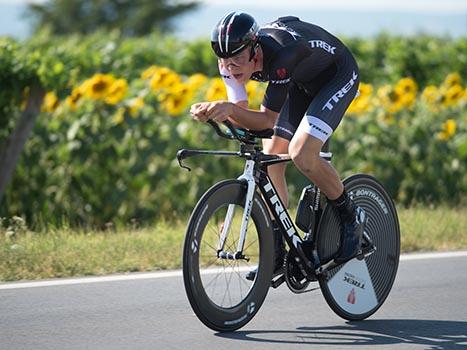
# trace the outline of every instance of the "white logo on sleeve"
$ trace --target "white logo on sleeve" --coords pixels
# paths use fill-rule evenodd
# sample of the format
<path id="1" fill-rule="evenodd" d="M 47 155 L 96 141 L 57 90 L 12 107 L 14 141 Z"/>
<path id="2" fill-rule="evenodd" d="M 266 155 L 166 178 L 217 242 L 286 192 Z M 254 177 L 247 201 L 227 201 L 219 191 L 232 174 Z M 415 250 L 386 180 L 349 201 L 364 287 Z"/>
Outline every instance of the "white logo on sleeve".
<path id="1" fill-rule="evenodd" d="M 273 24 L 268 24 L 264 26 L 261 27 L 264 28 L 271 28 L 280 30 L 288 32 L 293 38 L 295 40 L 297 40 L 297 37 L 301 37 L 301 35 L 291 28 L 282 24 L 283 23 L 271 23 Z"/>

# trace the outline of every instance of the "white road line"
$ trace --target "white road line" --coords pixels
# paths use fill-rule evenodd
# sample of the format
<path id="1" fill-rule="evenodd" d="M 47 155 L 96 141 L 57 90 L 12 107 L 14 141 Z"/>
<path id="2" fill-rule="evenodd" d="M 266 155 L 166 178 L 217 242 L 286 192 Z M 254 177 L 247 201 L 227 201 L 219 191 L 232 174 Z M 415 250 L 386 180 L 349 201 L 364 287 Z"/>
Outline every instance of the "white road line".
<path id="1" fill-rule="evenodd" d="M 447 258 L 462 257 L 466 257 L 467 255 L 467 251 L 456 251 L 452 252 L 438 252 L 424 253 L 420 253 L 402 254 L 400 257 L 400 261 L 421 260 L 426 259 Z"/>
<path id="2" fill-rule="evenodd" d="M 6 283 L 0 284 L 0 290 L 18 289 L 40 287 L 70 285 L 96 283 L 103 282 L 124 281 L 148 279 L 153 279 L 175 277 L 182 277 L 182 270 L 176 270 L 174 271 L 165 271 L 145 273 L 133 273 L 125 275 L 116 275 L 89 277 L 66 279 L 43 280 L 41 281 L 22 282 Z M 400 256 L 400 261 L 409 261 L 429 259 L 449 258 L 462 257 L 467 257 L 467 251 L 457 251 L 453 252 L 440 252 L 426 253 L 404 254 Z M 203 274 L 212 274 L 218 272 L 223 269 L 210 269 L 203 271 Z M 239 272 L 244 272 L 249 270 L 249 267 L 242 267 L 235 270 Z"/>

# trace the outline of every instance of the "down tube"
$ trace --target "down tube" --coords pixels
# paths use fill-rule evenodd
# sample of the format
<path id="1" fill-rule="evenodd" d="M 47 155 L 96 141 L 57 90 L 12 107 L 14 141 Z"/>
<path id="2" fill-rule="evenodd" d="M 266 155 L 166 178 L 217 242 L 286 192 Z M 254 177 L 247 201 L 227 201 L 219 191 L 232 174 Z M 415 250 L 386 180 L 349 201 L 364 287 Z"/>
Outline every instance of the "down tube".
<path id="1" fill-rule="evenodd" d="M 290 249 L 294 249 L 303 262 L 309 262 L 309 259 L 305 255 L 300 244 L 303 242 L 296 229 L 276 190 L 268 176 L 265 175 L 260 177 L 259 182 L 259 187 L 264 198 L 277 223 L 281 226 L 283 231 L 285 233 L 285 238 L 289 245 Z M 311 266 L 305 266 L 311 269 Z"/>

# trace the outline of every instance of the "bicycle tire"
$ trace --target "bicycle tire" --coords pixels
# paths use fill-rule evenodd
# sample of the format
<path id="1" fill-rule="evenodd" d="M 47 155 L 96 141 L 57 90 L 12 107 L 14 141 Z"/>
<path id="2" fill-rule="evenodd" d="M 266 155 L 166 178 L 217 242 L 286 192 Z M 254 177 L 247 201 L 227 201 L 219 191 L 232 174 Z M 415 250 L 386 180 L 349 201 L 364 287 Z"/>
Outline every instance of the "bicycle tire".
<path id="1" fill-rule="evenodd" d="M 252 203 L 251 214 L 247 236 L 255 243 L 252 236 L 256 232 L 257 236 L 258 258 L 258 270 L 254 281 L 241 281 L 246 277 L 233 269 L 235 273 L 230 275 L 230 280 L 224 275 L 230 300 L 230 282 L 233 277 L 240 279 L 239 285 L 251 283 L 249 290 L 245 294 L 240 296 L 240 301 L 234 305 L 224 306 L 216 297 L 217 282 L 224 283 L 222 277 L 214 282 L 213 295 L 209 292 L 203 278 L 210 274 L 204 274 L 207 270 L 202 270 L 203 248 L 204 246 L 211 256 L 211 248 L 218 247 L 211 243 L 203 242 L 204 237 L 207 241 L 211 231 L 211 221 L 215 222 L 214 218 L 221 217 L 224 210 L 232 203 L 243 210 L 247 188 L 246 182 L 237 180 L 226 180 L 216 184 L 207 191 L 198 202 L 190 218 L 186 233 L 183 251 L 183 274 L 186 293 L 193 310 L 201 322 L 211 329 L 218 331 L 232 331 L 240 328 L 250 321 L 258 311 L 267 295 L 273 270 L 273 242 L 272 227 L 267 208 L 259 194 L 256 191 Z M 214 256 L 214 263 L 221 267 L 217 273 L 222 273 L 222 266 L 233 263 L 224 261 Z M 249 227 L 253 221 L 254 226 Z M 229 232 L 229 237 L 234 233 Z M 235 242 L 231 248 L 234 249 Z"/>
<path id="2" fill-rule="evenodd" d="M 365 229 L 375 244 L 376 250 L 373 254 L 360 260 L 354 258 L 345 264 L 330 270 L 328 276 L 322 276 L 318 279 L 324 298 L 332 310 L 342 318 L 353 321 L 362 320 L 374 314 L 383 304 L 389 294 L 394 282 L 398 267 L 400 252 L 400 231 L 398 217 L 394 203 L 381 184 L 374 177 L 364 174 L 357 174 L 344 179 L 344 186 L 356 204 L 364 209 L 369 219 Z M 336 210 L 330 205 L 326 205 L 318 228 L 317 245 L 318 255 L 321 261 L 327 261 L 335 255 L 339 247 L 340 235 L 339 229 L 340 225 Z"/>

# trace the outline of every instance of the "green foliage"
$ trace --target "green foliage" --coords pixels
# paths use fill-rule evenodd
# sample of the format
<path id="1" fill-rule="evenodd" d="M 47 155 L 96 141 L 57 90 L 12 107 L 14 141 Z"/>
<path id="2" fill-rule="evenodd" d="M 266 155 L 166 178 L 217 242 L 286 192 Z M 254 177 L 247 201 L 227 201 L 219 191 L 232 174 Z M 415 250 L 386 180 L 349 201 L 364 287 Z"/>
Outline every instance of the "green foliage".
<path id="1" fill-rule="evenodd" d="M 195 122 L 188 117 L 169 118 L 160 111 L 156 99 L 148 94 L 145 107 L 136 118 L 125 114 L 123 123 L 117 122 L 115 108 L 98 102 L 86 101 L 75 113 L 64 107 L 52 117 L 47 114 L 41 115 L 33 135 L 28 143 L 12 183 L 4 199 L 1 215 L 20 213 L 36 224 L 41 221 L 61 226 L 63 217 L 72 224 L 100 226 L 109 221 L 128 223 L 133 217 L 143 222 L 153 222 L 161 218 L 174 218 L 188 214 L 201 194 L 215 182 L 223 178 L 235 178 L 242 172 L 242 160 L 228 158 L 202 157 L 187 160 L 192 172 L 180 169 L 175 157 L 177 150 L 183 148 L 236 150 L 235 142 L 221 141 L 208 125 Z M 331 148 L 335 155 L 333 162 L 343 176 L 356 172 L 370 172 L 380 179 L 390 192 L 391 196 L 401 203 L 428 202 L 465 203 L 467 153 L 466 125 L 467 119 L 465 110 L 448 110 L 442 113 L 429 112 L 421 105 L 411 112 L 400 112 L 392 124 L 381 119 L 376 112 L 361 117 L 347 116 L 336 133 Z M 307 180 L 290 165 L 288 177 L 289 187 L 292 193 L 291 208 L 295 205 L 297 197 Z M 435 136 L 442 128 L 443 121 L 456 117 L 458 130 L 454 136 L 446 141 Z"/>
<path id="2" fill-rule="evenodd" d="M 174 3 L 166 0 L 121 0 L 117 1 L 105 0 L 50 0 L 44 3 L 33 3 L 28 5 L 28 13 L 36 21 L 36 29 L 49 28 L 55 35 L 63 35 L 75 33 L 88 34 L 100 30 L 109 31 L 118 29 L 126 36 L 138 36 L 148 34 L 155 30 L 162 31 L 171 30 L 173 18 L 197 7 L 200 3 L 194 2 L 178 2 Z"/>
<path id="3" fill-rule="evenodd" d="M 359 117 L 350 116 L 345 117 L 340 128 L 336 132 L 331 148 L 334 152 L 336 166 L 345 176 L 355 172 L 363 172 L 372 173 L 383 183 L 394 199 L 401 203 L 408 205 L 419 202 L 428 203 L 435 203 L 443 201 L 449 203 L 465 203 L 467 188 L 467 155 L 464 150 L 467 146 L 467 111 L 465 107 L 448 109 L 441 112 L 429 111 L 423 103 L 419 102 L 413 111 L 402 111 L 389 119 L 381 110 Z M 447 141 L 438 136 L 448 118 L 457 122 L 457 133 Z"/>
<path id="4" fill-rule="evenodd" d="M 435 37 L 424 35 L 412 37 L 391 36 L 387 34 L 381 34 L 373 39 L 350 38 L 343 40 L 355 56 L 360 69 L 362 81 L 378 85 L 385 83 L 394 83 L 401 77 L 413 77 L 421 87 L 431 84 L 439 84 L 449 72 L 457 71 L 463 77 L 467 76 L 467 37 L 456 39 L 445 37 Z"/>
<path id="5" fill-rule="evenodd" d="M 129 222 L 133 217 L 148 223 L 163 217 L 171 218 L 187 214 L 201 194 L 218 179 L 237 177 L 244 167 L 240 160 L 201 157 L 189 161 L 194 171 L 188 172 L 179 168 L 175 158 L 176 152 L 179 148 L 236 149 L 235 145 L 220 141 L 209 126 L 192 121 L 188 116 L 176 118 L 168 117 L 159 106 L 159 102 L 140 78 L 141 73 L 152 64 L 167 66 L 185 74 L 203 72 L 217 76 L 217 64 L 207 41 L 185 43 L 155 34 L 144 38 L 124 39 L 117 33 L 97 33 L 90 36 L 50 37 L 46 31 L 21 44 L 6 38 L 0 39 L 0 155 L 3 142 L 13 127 L 30 85 L 35 81 L 62 98 L 69 96 L 72 89 L 97 72 L 111 73 L 130 82 L 128 98 L 134 98 L 144 91 L 145 106 L 135 117 L 131 116 L 128 108 L 111 106 L 99 101 L 85 100 L 76 111 L 63 103 L 54 114 L 41 114 L 31 137 L 27 143 L 14 177 L 0 206 L 1 216 L 24 215 L 33 228 L 40 224 L 69 222 L 75 224 L 100 226 L 109 221 Z M 393 125 L 384 121 L 377 110 L 363 117 L 347 116 L 336 134 L 332 150 L 335 154 L 334 163 L 342 174 L 360 171 L 373 173 L 386 185 L 395 199 L 407 205 L 415 201 L 465 203 L 467 151 L 465 106 L 440 112 L 429 111 L 423 104 L 418 104 L 414 110 L 397 113 Z M 383 35 L 371 40 L 350 39 L 346 41 L 356 55 L 365 81 L 378 86 L 385 82 L 393 82 L 405 75 L 416 77 L 420 88 L 429 83 L 439 84 L 449 72 L 458 71 L 461 76 L 467 76 L 467 38 L 449 39 L 424 37 L 406 39 Z M 307 180 L 290 166 L 288 176 L 293 202 Z M 457 120 L 457 133 L 447 141 L 435 137 L 447 119 Z"/>
<path id="6" fill-rule="evenodd" d="M 175 217 L 181 213 L 186 213 L 200 195 L 212 182 L 225 176 L 234 177 L 241 168 L 241 163 L 233 164 L 227 161 L 209 160 L 189 173 L 180 169 L 175 159 L 177 149 L 184 147 L 197 148 L 201 146 L 212 149 L 220 146 L 218 141 L 206 125 L 197 125 L 190 119 L 173 118 L 161 115 L 154 96 L 148 96 L 146 100 L 146 106 L 136 119 L 126 113 L 123 124 L 116 122 L 114 108 L 99 102 L 88 101 L 73 113 L 65 107 L 51 119 L 47 114 L 42 114 L 29 141 L 3 204 L 7 212 L 23 213 L 28 219 L 42 217 L 45 222 L 61 224 L 62 217 L 74 224 L 90 224 L 99 226 L 111 220 L 127 222 L 132 218 L 151 222 L 162 217 Z"/>

